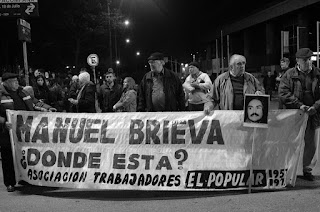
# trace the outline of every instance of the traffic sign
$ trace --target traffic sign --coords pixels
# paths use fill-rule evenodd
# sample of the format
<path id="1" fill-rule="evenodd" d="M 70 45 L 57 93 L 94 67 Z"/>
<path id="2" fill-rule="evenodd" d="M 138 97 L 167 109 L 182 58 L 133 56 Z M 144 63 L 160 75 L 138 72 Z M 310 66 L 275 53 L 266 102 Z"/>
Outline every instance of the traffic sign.
<path id="1" fill-rule="evenodd" d="M 97 55 L 95 54 L 90 54 L 87 58 L 87 62 L 89 66 L 94 67 L 98 65 L 99 63 L 99 59 Z"/>
<path id="2" fill-rule="evenodd" d="M 29 23 L 22 19 L 18 19 L 17 21 L 18 27 L 18 36 L 19 40 L 24 41 L 31 42 L 31 27 Z"/>
<path id="3" fill-rule="evenodd" d="M 30 17 L 39 16 L 38 7 L 38 0 L 0 0 L 0 17 L 25 17 L 23 18 Z"/>

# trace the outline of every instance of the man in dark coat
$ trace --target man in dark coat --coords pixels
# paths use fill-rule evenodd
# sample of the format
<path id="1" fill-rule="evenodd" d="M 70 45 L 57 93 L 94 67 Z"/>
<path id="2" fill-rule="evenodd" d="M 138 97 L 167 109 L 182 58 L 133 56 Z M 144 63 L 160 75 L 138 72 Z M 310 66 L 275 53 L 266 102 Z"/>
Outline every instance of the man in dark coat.
<path id="1" fill-rule="evenodd" d="M 275 79 L 273 75 L 272 76 L 271 71 L 268 71 L 267 76 L 265 76 L 263 81 L 263 85 L 265 89 L 265 93 L 268 95 L 270 95 L 270 101 L 272 98 L 272 93 L 275 87 Z"/>
<path id="2" fill-rule="evenodd" d="M 0 101 L 1 99 L 0 108 L 0 136 L 1 140 L 0 142 L 1 148 L 2 166 L 4 182 L 8 192 L 13 192 L 15 189 L 15 183 L 16 185 L 14 166 L 13 160 L 12 149 L 10 139 L 9 131 L 11 127 L 11 124 L 7 122 L 6 109 L 14 110 L 18 110 L 33 111 L 33 103 L 29 94 L 22 89 L 19 85 L 18 78 L 18 74 L 8 73 L 4 73 L 2 76 L 3 84 L 0 85 Z"/>
<path id="3" fill-rule="evenodd" d="M 281 69 L 278 73 L 276 79 L 276 83 L 275 88 L 278 93 L 279 91 L 279 85 L 282 78 L 284 74 L 289 68 L 290 60 L 288 58 L 284 57 L 280 60 L 280 67 Z M 281 109 L 285 109 L 284 103 L 281 100 L 281 98 L 279 98 L 279 107 L 277 108 Z"/>
<path id="4" fill-rule="evenodd" d="M 113 106 L 120 100 L 122 93 L 122 86 L 117 82 L 116 77 L 112 69 L 113 68 L 109 68 L 105 76 L 105 79 L 106 83 L 102 85 L 99 89 L 99 93 L 100 105 L 102 112 L 113 112 Z"/>
<path id="5" fill-rule="evenodd" d="M 312 174 L 312 170 L 315 166 L 319 155 L 315 153 L 319 142 L 320 110 L 320 70 L 313 65 L 311 59 L 313 52 L 308 48 L 301 48 L 296 53 L 296 57 L 297 65 L 291 69 L 287 70 L 283 76 L 279 86 L 279 97 L 281 98 L 287 109 L 300 109 L 308 114 L 309 116 L 305 133 L 304 140 L 305 144 L 303 158 L 303 178 L 309 181 L 314 181 L 314 177 Z"/>
<path id="6" fill-rule="evenodd" d="M 144 112 L 171 111 L 185 111 L 185 96 L 182 85 L 181 81 L 175 72 L 165 68 L 164 67 L 165 62 L 163 53 L 155 52 L 148 57 L 148 62 L 150 66 L 151 71 L 145 74 L 140 84 L 138 94 L 138 104 L 137 111 Z"/>

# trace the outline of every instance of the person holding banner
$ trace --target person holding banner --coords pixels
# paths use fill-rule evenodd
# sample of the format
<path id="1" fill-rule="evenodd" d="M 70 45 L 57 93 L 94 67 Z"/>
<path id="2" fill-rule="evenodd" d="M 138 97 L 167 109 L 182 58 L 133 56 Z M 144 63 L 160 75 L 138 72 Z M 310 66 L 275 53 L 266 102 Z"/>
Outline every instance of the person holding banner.
<path id="1" fill-rule="evenodd" d="M 141 112 L 176 111 L 185 111 L 185 96 L 182 85 L 181 81 L 177 74 L 170 70 L 164 67 L 165 63 L 163 54 L 159 52 L 155 52 L 148 57 L 148 62 L 150 66 L 151 71 L 145 74 L 139 86 L 138 97 L 138 104 L 137 111 Z"/>
<path id="2" fill-rule="evenodd" d="M 205 114 L 209 114 L 217 105 L 220 110 L 243 110 L 244 104 L 244 95 L 249 94 L 264 95 L 264 89 L 261 85 L 258 79 L 253 76 L 252 74 L 245 72 L 246 58 L 241 55 L 235 54 L 230 57 L 229 66 L 229 71 L 221 74 L 216 78 L 211 94 L 213 98 L 213 102 L 211 101 L 205 104 L 204 109 Z"/>
<path id="3" fill-rule="evenodd" d="M 16 184 L 14 167 L 12 151 L 9 131 L 11 128 L 11 124 L 7 122 L 6 111 L 8 109 L 13 110 L 17 110 L 34 111 L 32 99 L 29 94 L 20 87 L 18 81 L 18 74 L 10 73 L 4 73 L 2 76 L 3 83 L 0 86 L 0 98 L 1 102 L 0 107 L 0 135 L 1 139 L 0 143 L 1 147 L 2 167 L 3 172 L 4 182 L 8 192 L 12 192 L 15 191 L 15 184 Z"/>
<path id="4" fill-rule="evenodd" d="M 314 53 L 308 48 L 301 48 L 296 53 L 296 66 L 286 71 L 280 82 L 279 89 L 279 96 L 287 109 L 300 109 L 309 115 L 304 139 L 305 143 L 303 159 L 303 179 L 314 182 L 315 178 L 312 174 L 312 170 L 315 166 L 319 155 L 316 152 L 319 141 L 320 111 L 320 69 L 317 68 L 312 64 L 311 57 Z"/>
<path id="5" fill-rule="evenodd" d="M 76 105 L 77 111 L 77 112 L 82 113 L 86 112 L 87 113 L 96 113 L 95 96 L 96 89 L 94 83 L 90 81 L 90 75 L 88 72 L 84 72 L 80 74 L 79 75 L 79 82 L 80 88 L 77 94 L 77 99 L 71 98 L 69 98 L 70 103 L 74 105 Z"/>

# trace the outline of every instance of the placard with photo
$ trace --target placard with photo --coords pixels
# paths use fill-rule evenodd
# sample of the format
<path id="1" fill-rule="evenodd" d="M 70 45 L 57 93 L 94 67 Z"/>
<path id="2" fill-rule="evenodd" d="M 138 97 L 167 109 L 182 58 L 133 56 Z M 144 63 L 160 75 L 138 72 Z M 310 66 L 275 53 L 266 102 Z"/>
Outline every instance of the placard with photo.
<path id="1" fill-rule="evenodd" d="M 255 95 L 247 94 L 245 95 L 244 104 L 244 122 L 243 126 L 249 127 L 253 127 L 268 128 L 268 114 L 270 102 L 270 95 Z"/>

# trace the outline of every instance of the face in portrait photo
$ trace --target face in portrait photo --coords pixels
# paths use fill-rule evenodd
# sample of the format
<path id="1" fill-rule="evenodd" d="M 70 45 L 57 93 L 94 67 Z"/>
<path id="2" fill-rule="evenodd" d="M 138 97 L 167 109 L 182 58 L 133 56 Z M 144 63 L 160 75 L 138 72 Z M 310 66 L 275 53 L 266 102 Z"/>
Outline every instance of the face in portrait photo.
<path id="1" fill-rule="evenodd" d="M 269 95 L 245 95 L 245 99 L 244 104 L 245 102 L 244 121 L 244 126 L 253 127 L 267 127 L 268 121 L 269 100 Z"/>

